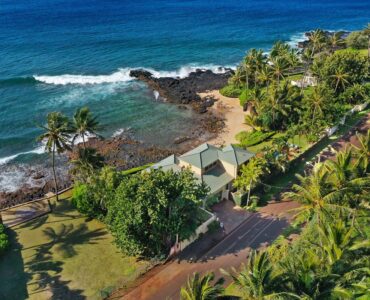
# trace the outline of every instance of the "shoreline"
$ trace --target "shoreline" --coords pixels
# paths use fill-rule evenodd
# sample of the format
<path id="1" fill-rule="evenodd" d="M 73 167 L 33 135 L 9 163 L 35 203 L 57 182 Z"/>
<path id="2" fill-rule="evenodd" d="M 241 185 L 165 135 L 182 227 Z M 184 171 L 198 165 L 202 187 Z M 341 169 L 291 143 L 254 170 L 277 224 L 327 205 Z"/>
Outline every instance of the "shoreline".
<path id="1" fill-rule="evenodd" d="M 208 143 L 218 147 L 230 144 L 235 144 L 238 142 L 235 138 L 236 134 L 242 131 L 249 131 L 252 129 L 244 123 L 245 117 L 247 114 L 240 105 L 238 98 L 232 98 L 224 96 L 220 94 L 219 90 L 213 90 L 203 93 L 199 93 L 199 96 L 204 99 L 211 98 L 215 101 L 214 105 L 209 110 L 214 114 L 221 114 L 223 117 L 225 125 L 222 131 L 218 133 L 216 137 L 209 139 Z"/>

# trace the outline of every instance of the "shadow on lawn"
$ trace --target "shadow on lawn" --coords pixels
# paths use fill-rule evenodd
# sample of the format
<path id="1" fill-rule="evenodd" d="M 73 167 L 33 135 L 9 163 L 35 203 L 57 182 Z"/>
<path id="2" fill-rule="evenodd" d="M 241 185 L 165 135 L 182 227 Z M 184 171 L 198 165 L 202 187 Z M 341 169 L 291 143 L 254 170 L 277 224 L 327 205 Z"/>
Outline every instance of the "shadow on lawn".
<path id="1" fill-rule="evenodd" d="M 23 259 L 21 253 L 22 246 L 18 242 L 17 238 L 17 234 L 14 230 L 8 229 L 7 232 L 9 236 L 10 247 L 2 257 L 0 257 L 0 299 L 28 299 L 27 286 L 27 282 L 30 278 L 29 274 L 24 271 L 24 264 Z"/>
<path id="2" fill-rule="evenodd" d="M 55 259 L 56 252 L 64 258 L 72 257 L 77 254 L 75 247 L 76 245 L 87 244 L 94 244 L 98 240 L 102 238 L 106 233 L 103 229 L 98 229 L 91 232 L 85 224 L 81 224 L 75 228 L 73 224 L 66 225 L 62 224 L 56 228 L 48 227 L 42 232 L 50 241 L 50 242 L 40 245 L 35 249 L 36 253 L 30 261 L 25 265 L 28 271 L 36 280 L 32 284 L 37 285 L 32 294 L 40 293 L 45 290 L 49 290 L 52 295 L 50 299 L 82 299 L 86 298 L 82 294 L 83 290 L 76 289 L 74 291 L 67 286 L 70 281 L 62 281 L 60 274 L 63 269 L 63 261 Z"/>

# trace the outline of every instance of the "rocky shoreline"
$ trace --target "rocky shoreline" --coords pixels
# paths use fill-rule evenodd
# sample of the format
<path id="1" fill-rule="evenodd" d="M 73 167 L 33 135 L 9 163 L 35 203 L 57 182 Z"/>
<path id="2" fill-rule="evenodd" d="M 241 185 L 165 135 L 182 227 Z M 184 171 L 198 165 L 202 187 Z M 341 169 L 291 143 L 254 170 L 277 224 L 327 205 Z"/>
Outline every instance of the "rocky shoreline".
<path id="1" fill-rule="evenodd" d="M 215 73 L 210 70 L 204 70 L 198 69 L 194 72 L 191 72 L 187 77 L 183 78 L 164 77 L 158 78 L 154 77 L 153 74 L 148 71 L 141 69 L 130 71 L 130 76 L 146 83 L 153 90 L 157 91 L 162 100 L 172 103 L 190 105 L 197 113 L 205 113 L 208 107 L 212 106 L 214 102 L 211 98 L 207 99 L 203 99 L 198 95 L 201 93 L 212 90 L 217 90 L 227 85 L 229 78 L 235 73 L 230 69 L 220 69 L 220 73 Z"/>
<path id="2" fill-rule="evenodd" d="M 119 170 L 124 170 L 158 161 L 173 153 L 180 154 L 187 151 L 200 144 L 215 138 L 223 130 L 225 123 L 222 115 L 208 109 L 215 103 L 212 97 L 201 98 L 198 93 L 221 88 L 225 85 L 232 74 L 233 70 L 226 70 L 222 73 L 214 73 L 209 70 L 197 70 L 185 78 L 156 78 L 150 73 L 144 70 L 134 70 L 131 76 L 143 81 L 152 89 L 159 93 L 159 99 L 166 102 L 179 105 L 181 109 L 192 109 L 199 114 L 194 114 L 192 129 L 174 139 L 172 144 L 164 146 L 153 145 L 136 139 L 133 133 L 128 130 L 122 132 L 117 136 L 107 139 L 92 138 L 87 141 L 88 146 L 96 149 L 105 159 L 107 165 L 113 166 Z M 0 191 L 0 209 L 43 197 L 48 192 L 54 190 L 54 184 L 49 169 L 50 167 L 47 162 L 41 166 L 22 166 L 25 176 L 29 179 L 17 191 Z M 59 180 L 59 190 L 71 185 L 72 181 L 69 175 L 69 168 L 68 159 L 71 154 L 59 158 L 57 171 Z"/>

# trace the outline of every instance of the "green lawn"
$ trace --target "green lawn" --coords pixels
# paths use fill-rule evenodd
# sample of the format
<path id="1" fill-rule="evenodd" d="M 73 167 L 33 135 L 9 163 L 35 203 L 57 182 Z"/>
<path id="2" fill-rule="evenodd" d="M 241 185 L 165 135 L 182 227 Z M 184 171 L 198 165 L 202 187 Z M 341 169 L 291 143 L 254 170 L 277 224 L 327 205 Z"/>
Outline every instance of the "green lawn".
<path id="1" fill-rule="evenodd" d="M 0 299 L 100 299 L 106 296 L 106 292 L 118 287 L 124 287 L 128 285 L 152 265 L 146 261 L 139 261 L 135 258 L 124 256 L 113 243 L 113 239 L 103 224 L 96 220 L 88 220 L 77 212 L 71 205 L 65 194 L 60 202 L 52 202 L 53 212 L 47 215 L 10 229 L 11 248 L 0 261 Z"/>

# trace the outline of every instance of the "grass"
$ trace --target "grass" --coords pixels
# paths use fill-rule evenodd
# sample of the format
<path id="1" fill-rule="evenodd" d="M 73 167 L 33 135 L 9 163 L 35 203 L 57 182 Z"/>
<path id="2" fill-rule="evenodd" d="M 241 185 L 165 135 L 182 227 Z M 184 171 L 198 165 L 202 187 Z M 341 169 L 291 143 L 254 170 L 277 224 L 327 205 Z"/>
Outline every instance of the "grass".
<path id="1" fill-rule="evenodd" d="M 53 211 L 47 215 L 17 226 L 9 230 L 11 246 L 9 251 L 0 259 L 0 299 L 7 299 L 95 299 L 101 299 L 114 288 L 127 286 L 152 265 L 146 261 L 139 261 L 135 258 L 123 255 L 113 243 L 113 239 L 103 224 L 96 220 L 88 220 L 77 212 L 71 205 L 67 194 L 62 195 L 60 202 L 52 201 Z"/>
<path id="2" fill-rule="evenodd" d="M 361 49 L 357 50 L 359 49 L 349 48 L 345 48 L 347 49 L 340 49 L 335 52 L 339 52 L 337 53 L 345 52 L 349 52 L 347 51 L 358 53 L 362 56 L 365 57 L 369 56 L 368 55 L 368 49 Z"/>

